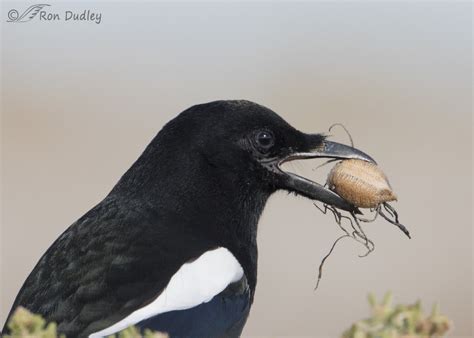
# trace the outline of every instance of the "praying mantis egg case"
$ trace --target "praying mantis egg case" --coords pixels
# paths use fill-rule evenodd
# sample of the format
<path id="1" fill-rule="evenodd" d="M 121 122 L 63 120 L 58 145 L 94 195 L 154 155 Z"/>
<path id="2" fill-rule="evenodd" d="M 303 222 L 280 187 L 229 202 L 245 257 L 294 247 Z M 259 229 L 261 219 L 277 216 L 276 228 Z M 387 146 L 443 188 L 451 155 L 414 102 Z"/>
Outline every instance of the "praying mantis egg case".
<path id="1" fill-rule="evenodd" d="M 377 208 L 381 203 L 398 200 L 390 185 L 386 176 L 378 166 L 369 162 L 361 160 L 350 159 L 341 161 L 333 167 L 328 176 L 327 183 L 329 188 L 347 201 L 357 207 L 364 208 Z"/>

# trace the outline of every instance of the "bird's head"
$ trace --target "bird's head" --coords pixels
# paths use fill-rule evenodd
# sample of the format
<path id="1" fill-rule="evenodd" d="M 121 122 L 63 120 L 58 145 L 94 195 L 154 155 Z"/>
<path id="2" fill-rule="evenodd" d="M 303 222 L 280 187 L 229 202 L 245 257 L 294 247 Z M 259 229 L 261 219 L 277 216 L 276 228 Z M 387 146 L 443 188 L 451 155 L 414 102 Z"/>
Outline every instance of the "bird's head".
<path id="1" fill-rule="evenodd" d="M 315 158 L 346 159 L 354 158 L 372 162 L 371 157 L 352 147 L 328 141 L 321 133 L 309 134 L 298 131 L 270 109 L 248 101 L 216 101 L 191 107 L 167 123 L 151 142 L 135 163 L 124 175 L 109 195 L 112 200 L 119 199 L 122 206 L 126 203 L 130 208 L 121 208 L 129 219 L 140 213 L 140 225 L 141 241 L 147 241 L 146 250 L 159 250 L 158 254 L 152 252 L 147 256 L 152 257 L 162 253 L 160 246 L 154 245 L 157 237 L 179 238 L 168 243 L 173 251 L 177 248 L 185 254 L 194 249 L 206 250 L 219 245 L 229 249 L 243 267 L 253 294 L 256 283 L 257 251 L 256 237 L 259 218 L 270 195 L 278 190 L 285 190 L 347 210 L 357 212 L 357 208 L 320 184 L 282 169 L 281 164 L 292 160 Z"/>
<path id="2" fill-rule="evenodd" d="M 354 207 L 326 187 L 298 175 L 282 170 L 281 165 L 286 162 L 299 159 L 319 158 L 340 159 L 358 159 L 374 162 L 370 156 L 352 147 L 326 140 L 323 134 L 309 134 L 301 132 L 293 127 L 271 110 L 252 102 L 240 101 L 218 101 L 194 106 L 183 112 L 162 130 L 162 138 L 172 143 L 179 138 L 180 142 L 170 146 L 174 148 L 181 147 L 180 153 L 189 156 L 189 161 L 193 161 L 194 156 L 199 156 L 208 166 L 213 175 L 219 175 L 221 184 L 258 190 L 271 193 L 277 190 L 282 189 L 350 211 L 355 211 Z"/>

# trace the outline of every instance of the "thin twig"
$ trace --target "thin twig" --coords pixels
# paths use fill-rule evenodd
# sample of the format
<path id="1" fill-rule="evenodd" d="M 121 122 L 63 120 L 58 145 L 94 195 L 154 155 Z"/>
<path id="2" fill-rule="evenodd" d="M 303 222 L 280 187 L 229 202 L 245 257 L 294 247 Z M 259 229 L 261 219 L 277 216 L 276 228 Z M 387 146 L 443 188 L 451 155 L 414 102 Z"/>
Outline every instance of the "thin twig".
<path id="1" fill-rule="evenodd" d="M 346 234 L 339 237 L 333 244 L 330 250 L 325 256 L 322 260 L 319 266 L 319 270 L 318 277 L 316 285 L 314 289 L 316 291 L 319 285 L 320 281 L 322 277 L 322 272 L 323 266 L 327 258 L 330 256 L 334 249 L 337 243 L 343 238 L 347 237 L 351 237 L 351 236 Z"/>
<path id="2" fill-rule="evenodd" d="M 354 147 L 354 143 L 351 135 L 347 128 L 341 123 L 335 123 L 329 127 L 329 132 L 331 132 L 332 128 L 336 126 L 338 126 L 342 127 L 348 136 L 350 140 L 351 146 L 352 147 Z"/>

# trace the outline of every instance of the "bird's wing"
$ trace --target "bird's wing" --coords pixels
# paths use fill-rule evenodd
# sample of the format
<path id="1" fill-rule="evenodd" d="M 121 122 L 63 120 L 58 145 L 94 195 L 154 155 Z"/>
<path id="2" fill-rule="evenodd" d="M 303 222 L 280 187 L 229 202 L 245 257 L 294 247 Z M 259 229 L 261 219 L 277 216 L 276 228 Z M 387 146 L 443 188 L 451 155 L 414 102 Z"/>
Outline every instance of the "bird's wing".
<path id="1" fill-rule="evenodd" d="M 41 314 L 48 320 L 58 323 L 58 331 L 72 337 L 83 337 L 107 329 L 124 327 L 154 313 L 186 308 L 209 300 L 217 294 L 242 273 L 240 265 L 226 249 L 216 249 L 215 244 L 198 238 L 199 234 L 186 234 L 191 227 L 174 224 L 170 227 L 160 226 L 160 216 L 148 215 L 142 206 L 124 208 L 119 202 L 106 199 L 76 222 L 58 238 L 43 256 L 27 279 L 16 299 L 12 310 L 21 305 L 33 312 Z"/>
<path id="2" fill-rule="evenodd" d="M 225 248 L 221 247 L 204 253 L 198 258 L 192 262 L 184 264 L 172 277 L 166 287 L 156 299 L 141 308 L 136 310 L 123 319 L 109 327 L 90 335 L 91 338 L 96 338 L 110 335 L 149 318 L 168 312 L 179 310 L 189 309 L 204 303 L 209 302 L 212 298 L 220 293 L 231 284 L 240 280 L 243 275 L 243 269 L 233 255 Z"/>

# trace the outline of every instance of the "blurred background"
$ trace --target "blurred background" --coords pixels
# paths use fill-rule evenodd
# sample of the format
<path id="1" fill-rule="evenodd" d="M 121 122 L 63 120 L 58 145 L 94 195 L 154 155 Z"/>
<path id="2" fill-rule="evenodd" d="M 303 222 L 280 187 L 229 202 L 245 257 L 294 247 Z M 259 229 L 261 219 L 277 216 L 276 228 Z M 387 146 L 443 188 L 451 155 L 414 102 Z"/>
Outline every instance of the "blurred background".
<path id="1" fill-rule="evenodd" d="M 327 262 L 319 289 L 314 292 L 319 262 L 341 232 L 330 215 L 322 215 L 309 200 L 277 192 L 269 201 L 259 226 L 259 272 L 255 301 L 244 336 L 292 336 L 337 337 L 352 322 L 368 315 L 366 296 L 370 290 L 379 296 L 391 289 L 397 302 L 411 302 L 420 298 L 427 307 L 438 300 L 442 311 L 455 322 L 450 337 L 473 337 L 472 248 L 472 68 L 471 3 L 447 2 L 354 2 L 254 3 L 50 2 L 49 12 L 89 10 L 102 13 L 101 23 L 62 21 L 47 22 L 37 17 L 25 23 L 7 23 L 7 12 L 15 7 L 20 13 L 33 2 L 2 2 L 2 76 L 2 221 L 1 225 L 0 326 L 25 278 L 56 237 L 106 195 L 164 124 L 190 105 L 218 99 L 249 99 L 273 109 L 295 127 L 307 132 L 326 132 L 331 123 L 342 122 L 351 132 L 357 147 L 372 155 L 386 172 L 400 200 L 394 205 L 414 238 L 409 241 L 401 231 L 381 219 L 364 227 L 367 234 L 376 243 L 376 251 L 364 259 L 357 257 L 364 249 L 352 240 L 342 240 Z M 307 176 L 314 174 L 314 164 L 298 163 L 289 168 Z M 335 140 L 348 143 L 347 137 L 340 131 L 334 131 Z"/>

